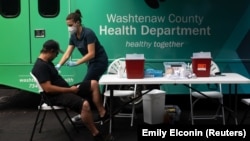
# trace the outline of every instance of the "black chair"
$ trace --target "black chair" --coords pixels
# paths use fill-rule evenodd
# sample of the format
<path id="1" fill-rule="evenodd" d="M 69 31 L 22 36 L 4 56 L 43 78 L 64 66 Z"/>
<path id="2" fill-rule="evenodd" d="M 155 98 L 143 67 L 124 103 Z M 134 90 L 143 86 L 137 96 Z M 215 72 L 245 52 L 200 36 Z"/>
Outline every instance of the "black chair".
<path id="1" fill-rule="evenodd" d="M 41 95 L 41 98 L 40 103 L 38 107 L 38 110 L 34 125 L 30 139 L 30 141 L 32 141 L 37 125 L 40 124 L 39 133 L 43 132 L 42 131 L 43 124 L 46 117 L 46 115 L 48 111 L 52 111 L 56 117 L 63 128 L 66 134 L 71 141 L 73 141 L 73 139 L 70 134 L 66 128 L 64 124 L 64 121 L 68 118 L 70 122 L 78 133 L 78 130 L 74 123 L 73 123 L 69 114 L 66 107 L 53 105 L 51 103 L 47 96 L 46 96 L 44 91 L 40 85 L 36 77 L 30 72 L 30 74 L 37 85 L 39 94 Z M 66 115 L 67 116 L 63 119 L 61 119 L 58 113 L 57 114 L 58 110 L 64 111 Z M 43 112 L 43 113 L 42 117 L 40 117 L 41 112 Z"/>

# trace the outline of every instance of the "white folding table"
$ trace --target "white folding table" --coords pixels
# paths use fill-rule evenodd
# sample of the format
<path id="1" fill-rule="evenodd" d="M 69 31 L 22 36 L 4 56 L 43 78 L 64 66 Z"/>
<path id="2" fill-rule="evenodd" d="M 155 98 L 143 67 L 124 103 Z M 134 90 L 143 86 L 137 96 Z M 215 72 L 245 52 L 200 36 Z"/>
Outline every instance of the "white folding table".
<path id="1" fill-rule="evenodd" d="M 113 74 L 105 74 L 100 78 L 99 83 L 101 85 L 130 85 L 137 84 L 135 85 L 148 84 L 182 84 L 187 87 L 188 87 L 189 84 L 212 84 L 216 83 L 227 84 L 229 85 L 229 91 L 230 95 L 232 93 L 232 89 L 231 85 L 234 85 L 235 103 L 234 111 L 235 123 L 238 124 L 237 117 L 237 85 L 240 84 L 250 84 L 250 79 L 241 75 L 237 73 L 223 73 L 222 75 L 207 77 L 201 77 L 193 78 L 187 79 L 189 78 L 183 79 L 171 79 L 164 77 L 157 77 L 149 78 L 135 79 L 121 78 L 117 76 L 119 75 Z M 111 88 L 110 99 L 110 113 L 112 113 L 113 90 Z M 110 124 L 112 124 L 112 115 L 110 115 Z M 110 134 L 112 131 L 112 129 L 109 129 Z"/>

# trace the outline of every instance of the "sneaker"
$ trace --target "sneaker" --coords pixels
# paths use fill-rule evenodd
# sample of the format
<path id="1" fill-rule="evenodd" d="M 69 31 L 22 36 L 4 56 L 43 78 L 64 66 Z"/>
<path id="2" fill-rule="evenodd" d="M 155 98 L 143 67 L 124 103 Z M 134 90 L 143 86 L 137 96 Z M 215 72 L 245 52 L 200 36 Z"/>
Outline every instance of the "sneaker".
<path id="1" fill-rule="evenodd" d="M 82 122 L 80 114 L 78 115 L 77 115 L 71 118 L 71 119 L 74 125 L 75 124 L 77 126 L 84 126 L 83 122 Z"/>
<path id="2" fill-rule="evenodd" d="M 114 141 L 114 137 L 111 135 L 110 134 L 104 135 L 100 133 L 98 135 L 94 136 L 94 141 Z"/>
<path id="3" fill-rule="evenodd" d="M 81 121 L 81 116 L 79 115 L 81 114 L 77 115 L 71 118 L 71 119 L 74 123 L 77 122 Z"/>
<path id="4" fill-rule="evenodd" d="M 79 122 L 77 121 L 81 120 L 81 115 L 79 115 L 81 114 L 77 115 L 71 118 L 72 121 L 75 122 Z"/>

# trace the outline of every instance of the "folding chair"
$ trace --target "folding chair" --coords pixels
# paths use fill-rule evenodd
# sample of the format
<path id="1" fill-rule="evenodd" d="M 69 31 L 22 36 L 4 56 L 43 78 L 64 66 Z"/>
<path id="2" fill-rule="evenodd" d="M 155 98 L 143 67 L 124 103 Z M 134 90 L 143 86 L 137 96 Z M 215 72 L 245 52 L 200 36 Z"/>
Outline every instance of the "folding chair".
<path id="1" fill-rule="evenodd" d="M 247 117 L 250 110 L 250 98 L 245 98 L 241 99 L 241 102 L 247 106 L 246 110 L 244 111 L 243 116 L 240 122 L 240 124 L 243 124 L 245 121 Z"/>
<path id="2" fill-rule="evenodd" d="M 115 60 L 109 65 L 107 72 L 109 74 L 118 74 L 118 72 L 120 68 L 125 69 L 121 71 L 125 72 L 126 67 L 125 66 L 125 58 L 119 58 Z M 113 92 L 113 96 L 115 97 L 126 98 L 131 99 L 135 97 L 136 91 L 136 85 L 134 85 L 133 90 L 127 90 L 115 89 Z M 120 112 L 113 116 L 118 117 L 122 117 L 131 118 L 131 124 L 129 125 L 133 126 L 133 122 L 135 115 L 135 101 L 131 102 L 132 106 L 131 113 L 122 113 Z M 107 97 L 110 97 L 110 90 L 108 90 L 108 85 L 106 85 L 104 95 L 104 100 L 103 104 L 104 106 L 106 105 Z M 110 131 L 112 128 L 112 124 L 110 124 Z M 112 122 L 111 120 L 110 123 Z"/>
<path id="3" fill-rule="evenodd" d="M 69 114 L 66 107 L 59 106 L 53 105 L 52 105 L 50 101 L 47 97 L 46 94 L 40 85 L 36 77 L 30 72 L 30 74 L 35 82 L 38 88 L 38 91 L 41 97 L 40 103 L 38 107 L 38 111 L 37 114 L 33 128 L 32 133 L 30 139 L 30 141 L 32 141 L 37 125 L 40 123 L 39 133 L 43 132 L 42 131 L 43 124 L 46 117 L 46 115 L 48 111 L 52 111 L 58 120 L 65 132 L 68 137 L 71 141 L 73 141 L 73 139 L 70 135 L 70 134 L 66 128 L 64 124 L 64 121 L 68 118 L 70 122 L 73 126 L 77 132 L 79 132 L 74 123 L 73 123 Z M 59 110 L 65 111 L 66 117 L 63 119 L 62 120 L 57 112 Z M 41 118 L 40 116 L 41 112 L 44 112 Z"/>
<path id="4" fill-rule="evenodd" d="M 190 103 L 191 115 L 191 119 L 192 125 L 194 124 L 194 120 L 209 119 L 215 119 L 221 116 L 223 125 L 225 125 L 225 118 L 223 101 L 223 97 L 222 88 L 221 84 L 213 84 L 217 87 L 212 90 L 202 90 L 201 93 L 197 92 L 192 89 L 193 85 L 189 84 L 190 89 Z M 195 104 L 199 101 L 202 99 L 211 100 L 211 103 L 212 105 L 214 101 L 212 101 L 217 99 L 218 101 L 218 107 L 216 112 L 214 113 L 216 114 L 196 114 L 196 116 L 194 112 Z M 216 63 L 212 61 L 211 62 L 210 73 L 214 76 L 216 72 L 220 72 L 220 71 Z M 199 84 L 200 87 L 203 84 Z M 213 85 L 212 83 L 211 85 Z"/>

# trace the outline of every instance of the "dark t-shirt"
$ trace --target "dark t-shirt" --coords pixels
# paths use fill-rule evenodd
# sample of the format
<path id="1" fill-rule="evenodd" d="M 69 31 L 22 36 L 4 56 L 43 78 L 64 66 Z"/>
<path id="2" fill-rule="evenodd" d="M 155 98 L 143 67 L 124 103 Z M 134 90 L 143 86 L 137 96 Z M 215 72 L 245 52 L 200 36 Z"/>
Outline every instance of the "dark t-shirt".
<path id="1" fill-rule="evenodd" d="M 76 34 L 72 34 L 70 38 L 69 43 L 70 45 L 74 45 L 79 51 L 83 56 L 88 53 L 88 47 L 87 49 L 88 44 L 95 43 L 95 57 L 88 62 L 91 63 L 100 63 L 100 64 L 104 63 L 104 64 L 108 63 L 108 58 L 105 50 L 104 49 L 104 48 L 100 43 L 95 33 L 89 28 L 83 27 L 83 31 L 82 31 L 80 39 L 77 38 Z"/>
<path id="2" fill-rule="evenodd" d="M 56 105 L 60 105 L 68 107 L 73 110 L 79 113 L 81 112 L 82 104 L 84 99 L 87 98 L 91 98 L 91 89 L 90 91 L 91 86 L 90 81 L 85 81 L 81 83 L 80 84 L 79 90 L 77 94 L 69 93 L 56 93 L 51 95 L 47 95 L 51 102 L 52 103 Z M 64 87 L 70 87 L 68 83 L 63 79 L 61 75 L 60 76 L 54 65 L 52 62 L 46 62 L 39 58 L 38 58 L 35 63 L 32 70 L 32 74 L 35 75 L 35 76 L 39 82 L 39 83 L 43 83 L 47 81 L 51 81 L 51 84 L 54 85 Z"/>
<path id="3" fill-rule="evenodd" d="M 49 62 L 46 62 L 39 58 L 36 61 L 32 70 L 32 72 L 36 77 L 38 79 L 39 83 L 43 83 L 47 81 L 51 81 L 51 84 L 54 85 L 65 87 L 69 87 L 69 85 L 62 77 L 58 72 L 55 67 L 53 63 Z"/>

